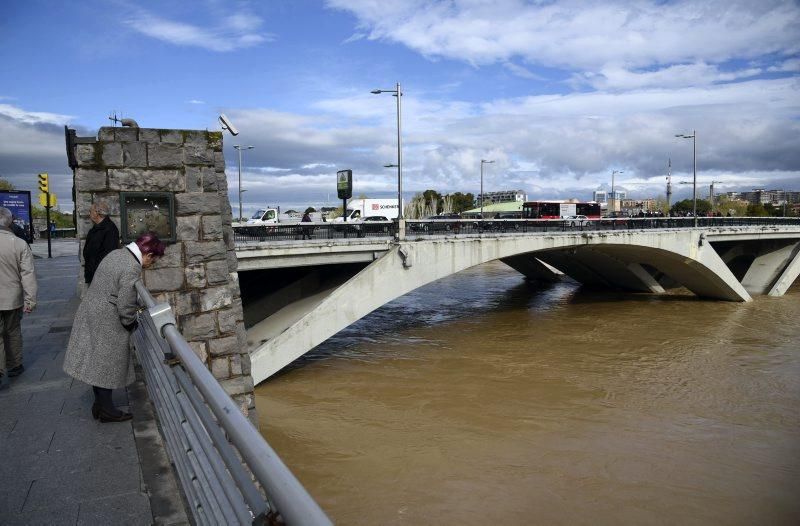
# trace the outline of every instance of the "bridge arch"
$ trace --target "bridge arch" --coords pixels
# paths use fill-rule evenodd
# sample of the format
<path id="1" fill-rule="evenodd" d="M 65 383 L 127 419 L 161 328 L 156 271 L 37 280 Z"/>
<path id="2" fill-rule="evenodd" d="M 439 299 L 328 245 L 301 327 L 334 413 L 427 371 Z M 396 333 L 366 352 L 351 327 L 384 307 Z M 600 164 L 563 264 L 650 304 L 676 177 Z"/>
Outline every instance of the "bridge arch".
<path id="1" fill-rule="evenodd" d="M 255 382 L 259 383 L 341 330 L 388 302 L 429 283 L 477 265 L 498 259 L 518 263 L 527 258 L 541 260 L 586 283 L 594 279 L 604 284 L 637 290 L 658 291 L 660 286 L 649 269 L 657 269 L 699 295 L 731 301 L 750 301 L 751 297 L 699 231 L 677 231 L 669 237 L 646 232 L 632 232 L 537 236 L 505 236 L 474 238 L 441 238 L 396 243 L 387 252 L 327 296 L 281 333 L 265 341 L 257 343 L 251 351 L 252 373 Z M 584 270 L 592 266 L 598 267 L 590 273 Z"/>

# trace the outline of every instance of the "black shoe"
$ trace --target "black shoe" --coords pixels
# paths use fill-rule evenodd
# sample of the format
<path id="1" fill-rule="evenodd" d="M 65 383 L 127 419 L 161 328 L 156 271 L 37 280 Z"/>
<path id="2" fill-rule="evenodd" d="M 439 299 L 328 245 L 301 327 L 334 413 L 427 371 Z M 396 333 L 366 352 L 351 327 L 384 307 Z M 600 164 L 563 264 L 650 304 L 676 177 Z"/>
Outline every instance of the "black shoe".
<path id="1" fill-rule="evenodd" d="M 8 370 L 8 376 L 10 377 L 14 377 L 18 376 L 23 373 L 25 369 L 23 364 L 22 366 L 22 364 L 18 366 Z"/>
<path id="2" fill-rule="evenodd" d="M 118 411 L 117 414 L 110 414 L 100 407 L 99 412 L 99 419 L 101 423 L 116 422 L 123 422 L 132 419 L 132 414 L 130 413 Z"/>
<path id="3" fill-rule="evenodd" d="M 0 374 L 0 391 L 1 391 L 8 388 L 9 386 L 9 382 L 7 376 L 5 375 Z"/>
<path id="4" fill-rule="evenodd" d="M 95 402 L 92 406 L 91 411 L 92 415 L 95 420 L 99 419 L 100 415 L 100 406 Z"/>

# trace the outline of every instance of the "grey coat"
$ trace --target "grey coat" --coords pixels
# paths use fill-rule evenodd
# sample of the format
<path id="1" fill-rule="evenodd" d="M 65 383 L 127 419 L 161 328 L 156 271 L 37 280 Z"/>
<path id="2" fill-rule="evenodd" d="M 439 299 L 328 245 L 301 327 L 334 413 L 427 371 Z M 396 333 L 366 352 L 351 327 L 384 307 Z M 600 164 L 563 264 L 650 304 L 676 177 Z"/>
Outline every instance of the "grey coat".
<path id="1" fill-rule="evenodd" d="M 133 324 L 136 315 L 137 299 L 134 283 L 141 277 L 141 264 L 127 248 L 113 250 L 101 262 L 76 314 L 64 362 L 64 371 L 71 376 L 90 385 L 111 389 L 124 387 L 134 381 L 134 373 L 129 345 L 129 333 L 124 326 Z"/>

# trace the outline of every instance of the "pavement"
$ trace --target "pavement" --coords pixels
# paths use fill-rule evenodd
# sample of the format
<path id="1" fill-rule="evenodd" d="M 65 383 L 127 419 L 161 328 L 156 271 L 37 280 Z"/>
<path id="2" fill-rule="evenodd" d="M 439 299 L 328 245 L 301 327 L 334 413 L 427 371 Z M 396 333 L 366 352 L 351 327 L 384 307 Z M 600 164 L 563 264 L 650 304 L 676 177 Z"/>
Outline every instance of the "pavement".
<path id="1" fill-rule="evenodd" d="M 11 379 L 10 388 L 0 392 L 0 525 L 65 524 L 75 525 L 92 524 L 189 524 L 146 392 L 140 380 L 127 388 L 114 390 L 115 404 L 134 413 L 133 421 L 102 424 L 92 418 L 90 410 L 93 400 L 91 387 L 66 375 L 61 368 L 78 300 L 77 277 L 79 272 L 78 245 L 75 240 L 53 240 L 51 248 L 52 258 L 47 258 L 47 241 L 38 241 L 32 245 L 39 289 L 37 306 L 33 313 L 24 316 L 22 324 L 24 374 Z"/>

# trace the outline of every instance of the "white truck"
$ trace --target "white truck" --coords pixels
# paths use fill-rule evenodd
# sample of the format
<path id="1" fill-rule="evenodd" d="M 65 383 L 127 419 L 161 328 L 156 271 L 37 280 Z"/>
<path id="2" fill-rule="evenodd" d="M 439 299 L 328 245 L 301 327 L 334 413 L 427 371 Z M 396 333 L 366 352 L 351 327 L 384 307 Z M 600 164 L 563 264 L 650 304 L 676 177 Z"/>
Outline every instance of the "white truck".
<path id="1" fill-rule="evenodd" d="M 254 213 L 242 226 L 264 226 L 278 224 L 291 224 L 300 222 L 301 215 L 297 217 L 280 212 L 280 207 L 272 208 L 261 209 Z M 309 214 L 312 221 L 321 221 L 321 214 L 318 212 L 313 212 Z"/>
<path id="2" fill-rule="evenodd" d="M 343 216 L 338 217 L 334 219 L 334 223 L 339 223 L 344 222 L 346 217 L 347 223 L 364 221 L 365 219 L 375 217 L 383 217 L 388 220 L 392 220 L 398 218 L 398 203 L 397 199 L 351 199 Z"/>

